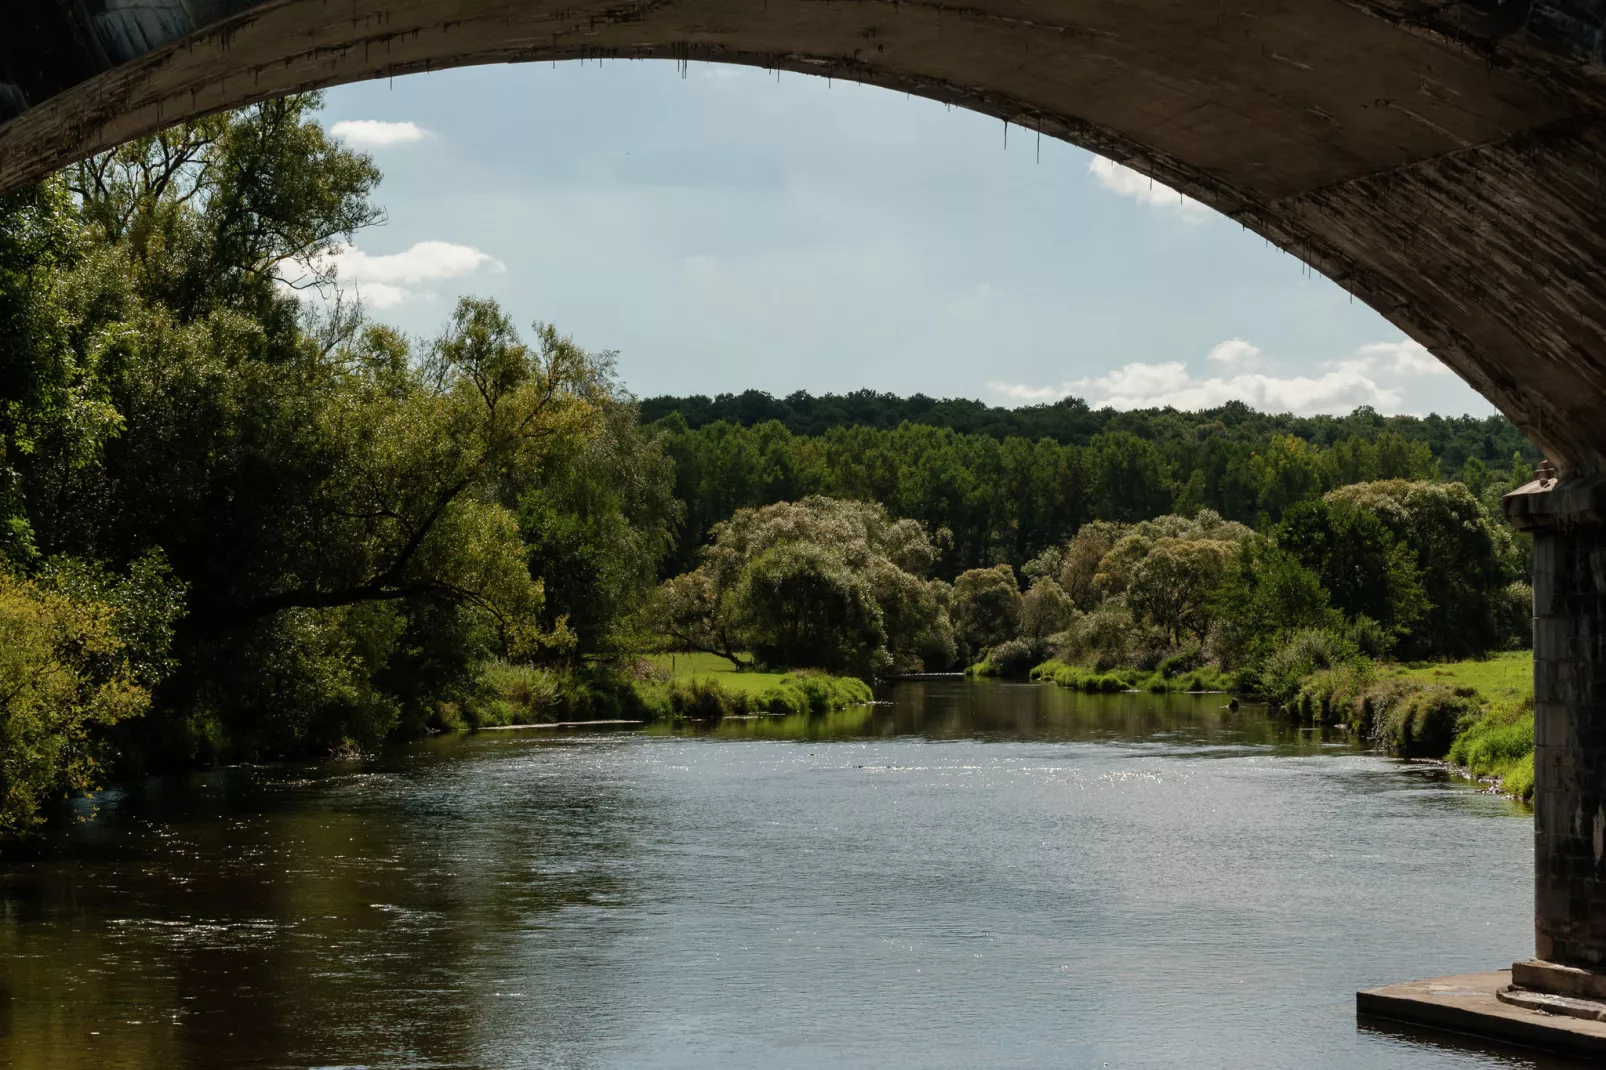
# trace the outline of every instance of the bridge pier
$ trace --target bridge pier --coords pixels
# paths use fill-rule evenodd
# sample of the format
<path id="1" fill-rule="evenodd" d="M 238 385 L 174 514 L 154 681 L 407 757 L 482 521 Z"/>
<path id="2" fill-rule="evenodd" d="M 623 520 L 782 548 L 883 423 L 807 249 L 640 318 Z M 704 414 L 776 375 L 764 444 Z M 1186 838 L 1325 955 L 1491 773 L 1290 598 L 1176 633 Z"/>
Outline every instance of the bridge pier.
<path id="1" fill-rule="evenodd" d="M 1606 999 L 1606 479 L 1541 478 L 1507 495 L 1504 504 L 1508 519 L 1534 536 L 1535 777 L 1534 814 L 1536 959 L 1566 969 L 1557 971 L 1520 963 L 1515 974 L 1520 985 Z M 1591 985 L 1580 971 L 1598 974 Z"/>
<path id="2" fill-rule="evenodd" d="M 1358 1009 L 1364 1013 L 1597 1057 L 1606 1056 L 1606 477 L 1557 477 L 1543 469 L 1536 479 L 1506 496 L 1503 503 L 1509 521 L 1534 537 L 1534 619 L 1535 747 L 1534 768 L 1535 958 L 1501 971 L 1404 984 L 1359 993 Z"/>

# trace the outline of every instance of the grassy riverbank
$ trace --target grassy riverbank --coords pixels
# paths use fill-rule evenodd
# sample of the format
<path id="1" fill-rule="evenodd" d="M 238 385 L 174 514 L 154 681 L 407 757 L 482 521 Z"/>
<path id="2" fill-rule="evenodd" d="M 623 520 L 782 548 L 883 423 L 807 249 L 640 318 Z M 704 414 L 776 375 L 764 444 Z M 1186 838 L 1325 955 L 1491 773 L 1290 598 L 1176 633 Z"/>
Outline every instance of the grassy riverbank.
<path id="1" fill-rule="evenodd" d="M 808 671 L 779 673 L 748 670 L 714 654 L 662 654 L 640 660 L 633 673 L 583 673 L 491 662 L 482 671 L 484 694 L 473 702 L 453 710 L 447 728 L 481 728 L 587 719 L 622 719 L 646 721 L 707 720 L 754 713 L 812 715 L 869 703 L 872 697 L 870 687 L 858 679 Z"/>
<path id="2" fill-rule="evenodd" d="M 1534 696 L 1532 652 L 1523 651 L 1498 654 L 1486 660 L 1457 662 L 1443 665 L 1410 666 L 1399 669 L 1400 678 L 1472 692 L 1482 711 L 1475 720 L 1461 728 L 1447 755 L 1449 761 L 1468 770 L 1474 777 L 1498 780 L 1502 791 L 1529 800 L 1533 791 Z"/>
<path id="3" fill-rule="evenodd" d="M 648 659 L 655 672 L 635 685 L 638 693 L 656 715 L 654 719 L 712 718 L 753 713 L 802 715 L 824 713 L 870 702 L 873 695 L 868 685 L 856 678 L 811 671 L 778 673 L 757 671 L 736 665 L 727 658 L 705 653 L 660 654 Z"/>
<path id="4" fill-rule="evenodd" d="M 1125 691 L 1144 691 L 1152 693 L 1183 692 L 1220 692 L 1233 690 L 1236 682 L 1233 674 L 1221 672 L 1209 666 L 1184 670 L 1163 665 L 1153 671 L 1127 667 L 1101 671 L 1052 659 L 1033 668 L 1029 674 L 1029 679 L 1055 683 L 1060 686 L 1091 693 L 1107 693 Z M 998 675 L 987 662 L 971 668 L 972 675 Z"/>
<path id="5" fill-rule="evenodd" d="M 1374 663 L 1364 659 L 1305 675 L 1285 708 L 1291 715 L 1317 723 L 1345 726 L 1389 752 L 1404 757 L 1444 759 L 1480 780 L 1496 783 L 1505 794 L 1530 800 L 1533 788 L 1533 662 L 1531 652 L 1519 651 L 1448 663 Z M 1028 678 L 1086 692 L 1146 691 L 1153 693 L 1237 690 L 1235 676 L 1205 666 L 1185 670 L 1163 664 L 1156 669 L 1118 668 L 1099 670 L 1051 659 L 1032 668 Z M 995 667 L 986 662 L 970 668 L 971 675 L 999 675 Z"/>

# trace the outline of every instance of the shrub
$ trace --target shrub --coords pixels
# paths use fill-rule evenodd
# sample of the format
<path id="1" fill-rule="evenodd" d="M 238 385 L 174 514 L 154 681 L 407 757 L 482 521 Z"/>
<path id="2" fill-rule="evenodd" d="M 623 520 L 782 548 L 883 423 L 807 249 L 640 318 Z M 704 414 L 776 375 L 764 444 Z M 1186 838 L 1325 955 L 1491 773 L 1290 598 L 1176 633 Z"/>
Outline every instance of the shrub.
<path id="1" fill-rule="evenodd" d="M 1526 801 L 1532 802 L 1534 786 L 1534 757 L 1531 753 L 1518 760 L 1502 778 L 1501 787 L 1504 792 Z"/>
<path id="2" fill-rule="evenodd" d="M 1197 669 L 1204 660 L 1202 649 L 1198 644 L 1191 644 L 1182 648 L 1159 662 L 1157 668 L 1161 675 L 1168 678 Z"/>
<path id="3" fill-rule="evenodd" d="M 1050 651 L 1046 640 L 1034 640 L 1023 637 L 1011 640 L 994 647 L 988 655 L 985 664 L 993 670 L 987 674 L 978 671 L 977 675 L 996 675 L 1015 678 L 1027 677 L 1033 668 L 1044 661 Z"/>
<path id="4" fill-rule="evenodd" d="M 1369 617 L 1362 615 L 1354 617 L 1343 631 L 1344 637 L 1361 654 L 1369 658 L 1379 658 L 1386 654 L 1394 644 L 1394 635 L 1379 622 Z"/>
<path id="5" fill-rule="evenodd" d="M 98 778 L 97 747 L 104 727 L 144 713 L 150 704 L 148 686 L 160 679 L 177 602 L 160 594 L 170 585 L 164 573 L 151 572 L 152 594 L 148 599 L 139 580 L 92 582 L 82 576 L 57 576 L 38 583 L 0 571 L 0 837 L 29 831 L 40 823 L 42 806 L 56 798 L 95 787 Z M 140 657 L 140 644 L 145 632 L 152 632 L 150 663 Z M 138 609 L 146 601 L 157 607 L 144 623 Z"/>
<path id="6" fill-rule="evenodd" d="M 1322 669 L 1332 668 L 1353 660 L 1359 656 L 1355 646 L 1340 634 L 1330 629 L 1305 629 L 1294 633 L 1262 660 L 1258 667 L 1259 687 L 1266 697 L 1278 703 L 1287 704 L 1296 699 L 1305 678 Z"/>
<path id="7" fill-rule="evenodd" d="M 1442 686 L 1428 686 L 1408 692 L 1399 700 L 1392 703 L 1374 722 L 1374 738 L 1399 756 L 1441 758 L 1447 754 L 1458 732 L 1475 721 L 1483 711 L 1473 699 Z"/>
<path id="8" fill-rule="evenodd" d="M 1363 658 L 1337 667 L 1318 670 L 1305 679 L 1291 704 L 1303 718 L 1323 723 L 1334 723 L 1356 720 L 1360 700 L 1374 680 L 1375 674 L 1372 662 Z"/>

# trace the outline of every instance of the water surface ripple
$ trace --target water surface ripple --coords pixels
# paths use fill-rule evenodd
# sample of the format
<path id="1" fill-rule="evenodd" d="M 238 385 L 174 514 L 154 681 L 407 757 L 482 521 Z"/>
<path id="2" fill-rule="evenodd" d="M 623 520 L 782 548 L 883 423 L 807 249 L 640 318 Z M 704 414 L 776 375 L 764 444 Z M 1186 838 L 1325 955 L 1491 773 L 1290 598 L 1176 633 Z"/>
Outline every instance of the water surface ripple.
<path id="1" fill-rule="evenodd" d="M 823 717 L 746 720 L 694 731 L 498 732 L 432 741 L 363 762 L 234 769 L 102 795 L 83 821 L 0 868 L 0 1063 L 16 1068 L 407 1067 L 525 1068 L 1056 1067 L 1322 1068 L 1561 1067 L 1573 1064 L 1356 1022 L 1356 988 L 1499 966 L 1531 952 L 1531 819 L 1507 801 L 1244 709 L 1224 710 L 1220 696 L 1081 696 L 1048 686 L 932 681 L 896 685 L 883 705 Z"/>

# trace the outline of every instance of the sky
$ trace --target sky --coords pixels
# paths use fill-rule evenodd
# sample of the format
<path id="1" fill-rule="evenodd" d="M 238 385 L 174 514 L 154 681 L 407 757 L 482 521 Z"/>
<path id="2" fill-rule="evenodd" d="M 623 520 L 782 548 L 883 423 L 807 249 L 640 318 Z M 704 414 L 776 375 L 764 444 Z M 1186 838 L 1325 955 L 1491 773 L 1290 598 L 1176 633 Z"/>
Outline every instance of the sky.
<path id="1" fill-rule="evenodd" d="M 858 84 L 730 66 L 621 61 L 467 68 L 340 87 L 326 92 L 323 120 L 345 144 L 371 154 L 386 176 L 376 194 L 387 222 L 362 232 L 335 260 L 341 286 L 361 297 L 370 315 L 425 338 L 438 334 L 459 294 L 496 297 L 521 325 L 548 321 L 589 350 L 614 350 L 623 383 L 636 394 L 880 390 L 1022 406 L 1075 394 L 1095 405 L 1209 407 L 1237 398 L 1265 411 L 1346 412 L 1363 403 L 1386 413 L 1492 413 L 1494 408 L 1403 333 L 1337 286 L 1210 209 L 1090 152 L 963 110 Z"/>

